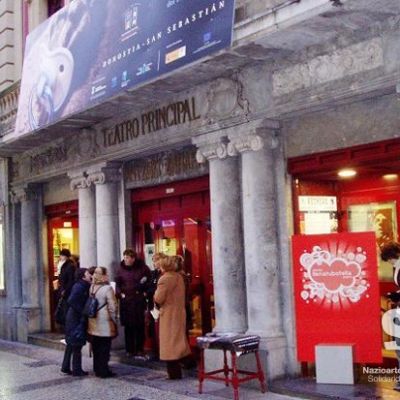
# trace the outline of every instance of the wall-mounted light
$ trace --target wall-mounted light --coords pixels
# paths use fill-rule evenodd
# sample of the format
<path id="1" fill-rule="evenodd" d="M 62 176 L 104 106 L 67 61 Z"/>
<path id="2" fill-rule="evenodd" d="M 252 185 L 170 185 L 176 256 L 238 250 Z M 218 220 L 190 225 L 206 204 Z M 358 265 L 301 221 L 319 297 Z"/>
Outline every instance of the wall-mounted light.
<path id="1" fill-rule="evenodd" d="M 344 178 L 348 178 L 353 177 L 358 173 L 355 170 L 351 169 L 343 169 L 339 171 L 338 172 L 338 176 Z"/>
<path id="2" fill-rule="evenodd" d="M 392 181 L 398 179 L 398 174 L 385 174 L 384 176 L 383 174 L 383 179 L 387 180 L 388 181 Z"/>

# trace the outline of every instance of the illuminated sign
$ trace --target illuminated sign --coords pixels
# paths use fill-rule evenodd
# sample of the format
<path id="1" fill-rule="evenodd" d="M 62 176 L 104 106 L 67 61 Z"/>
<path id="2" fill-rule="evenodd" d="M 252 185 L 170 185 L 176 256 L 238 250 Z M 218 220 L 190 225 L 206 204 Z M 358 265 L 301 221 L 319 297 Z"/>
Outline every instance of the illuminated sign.
<path id="1" fill-rule="evenodd" d="M 27 39 L 16 127 L 16 133 L 24 133 L 37 130 L 66 117 L 80 112 L 115 96 L 121 92 L 200 59 L 212 53 L 230 46 L 232 38 L 234 7 L 234 0 L 148 0 L 140 2 L 133 0 L 75 0 L 64 7 L 33 31 Z"/>

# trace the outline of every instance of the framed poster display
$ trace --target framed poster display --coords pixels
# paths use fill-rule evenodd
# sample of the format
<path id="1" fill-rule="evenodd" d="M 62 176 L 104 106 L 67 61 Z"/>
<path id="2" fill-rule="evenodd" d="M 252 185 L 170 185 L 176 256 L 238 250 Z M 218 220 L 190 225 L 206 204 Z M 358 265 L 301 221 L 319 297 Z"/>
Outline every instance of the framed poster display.
<path id="1" fill-rule="evenodd" d="M 398 237 L 397 232 L 397 224 L 396 201 L 388 201 L 386 202 L 378 202 L 363 204 L 350 205 L 348 208 L 348 228 L 349 232 L 362 232 L 371 231 L 375 232 L 377 249 L 378 250 L 384 245 L 392 241 L 397 241 Z M 380 280 L 385 281 L 392 281 L 393 269 L 389 263 L 383 261 L 378 257 L 379 272 L 378 272 Z"/>

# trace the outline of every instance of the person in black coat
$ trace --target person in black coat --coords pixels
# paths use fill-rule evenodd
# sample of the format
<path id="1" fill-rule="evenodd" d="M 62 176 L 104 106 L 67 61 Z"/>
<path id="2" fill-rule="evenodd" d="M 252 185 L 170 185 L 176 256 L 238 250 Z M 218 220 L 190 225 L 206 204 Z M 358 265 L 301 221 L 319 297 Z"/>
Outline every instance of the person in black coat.
<path id="1" fill-rule="evenodd" d="M 126 249 L 123 254 L 124 258 L 116 275 L 116 291 L 117 297 L 120 301 L 120 320 L 125 329 L 125 347 L 128 355 L 144 356 L 145 326 L 146 293 L 151 279 L 151 272 L 149 268 L 142 260 L 137 258 L 136 252 L 131 249 Z"/>
<path id="2" fill-rule="evenodd" d="M 69 306 L 66 317 L 65 332 L 65 336 L 66 346 L 61 371 L 67 374 L 71 374 L 74 376 L 83 376 L 89 374 L 82 369 L 82 356 L 81 351 L 86 342 L 87 334 L 87 322 L 86 317 L 82 314 L 84 307 L 89 295 L 89 291 L 92 277 L 86 268 L 78 268 L 75 274 L 76 282 L 72 288 L 71 293 L 67 301 Z M 71 368 L 71 357 L 72 359 L 72 371 Z"/>
<path id="3" fill-rule="evenodd" d="M 60 295 L 66 299 L 68 299 L 71 292 L 72 287 L 75 282 L 75 273 L 76 267 L 71 257 L 71 252 L 67 249 L 62 249 L 60 253 L 60 261 L 61 267 L 58 278 L 59 284 L 59 291 Z"/>
<path id="4" fill-rule="evenodd" d="M 147 290 L 147 301 L 149 310 L 151 310 L 155 307 L 157 308 L 154 302 L 154 294 L 157 288 L 158 281 L 162 274 L 161 269 L 161 261 L 167 257 L 164 253 L 159 252 L 154 254 L 152 258 L 154 268 L 151 272 L 151 278 Z M 149 321 L 149 335 L 152 339 L 152 346 L 154 360 L 159 358 L 159 330 L 158 321 L 151 317 Z"/>

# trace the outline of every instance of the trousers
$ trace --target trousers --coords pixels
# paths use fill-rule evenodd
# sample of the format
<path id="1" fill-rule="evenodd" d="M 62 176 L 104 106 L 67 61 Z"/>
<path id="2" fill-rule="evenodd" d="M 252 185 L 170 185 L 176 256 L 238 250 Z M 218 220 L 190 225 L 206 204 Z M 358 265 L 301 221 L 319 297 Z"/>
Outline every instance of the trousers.
<path id="1" fill-rule="evenodd" d="M 81 349 L 82 351 L 82 346 L 75 346 L 67 344 L 65 349 L 63 361 L 62 366 L 62 370 L 65 371 L 70 371 L 71 369 L 71 357 L 72 359 L 72 372 L 74 373 L 78 373 L 82 371 L 82 356 Z"/>
<path id="2" fill-rule="evenodd" d="M 91 336 L 92 349 L 93 355 L 93 369 L 96 376 L 101 377 L 106 377 L 110 375 L 110 370 L 108 364 L 110 357 L 111 343 L 112 339 L 111 337 L 107 337 Z"/>

